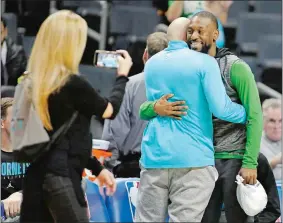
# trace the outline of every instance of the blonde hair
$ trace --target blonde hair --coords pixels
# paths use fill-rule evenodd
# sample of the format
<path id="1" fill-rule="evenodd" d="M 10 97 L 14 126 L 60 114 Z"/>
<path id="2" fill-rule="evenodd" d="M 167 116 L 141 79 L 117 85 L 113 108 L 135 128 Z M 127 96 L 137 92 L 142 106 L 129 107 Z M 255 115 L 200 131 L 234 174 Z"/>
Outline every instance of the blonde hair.
<path id="1" fill-rule="evenodd" d="M 59 91 L 62 86 L 63 86 L 71 75 L 78 74 L 78 68 L 86 45 L 87 37 L 87 23 L 82 17 L 68 10 L 62 10 L 50 15 L 43 23 L 40 28 L 35 40 L 28 63 L 27 70 L 30 74 L 32 81 L 32 99 L 36 109 L 46 129 L 51 130 L 53 129 L 50 118 L 48 103 L 48 99 L 51 94 Z"/>

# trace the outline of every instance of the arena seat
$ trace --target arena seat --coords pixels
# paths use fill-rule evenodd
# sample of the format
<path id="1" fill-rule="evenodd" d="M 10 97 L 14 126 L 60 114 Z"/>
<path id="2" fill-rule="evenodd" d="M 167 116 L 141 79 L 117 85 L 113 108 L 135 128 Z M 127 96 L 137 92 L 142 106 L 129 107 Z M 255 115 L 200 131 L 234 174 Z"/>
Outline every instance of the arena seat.
<path id="1" fill-rule="evenodd" d="M 272 1 L 268 0 L 270 1 L 255 1 L 255 11 L 259 13 L 269 13 L 280 14 L 281 16 L 282 10 L 282 1 Z"/>
<path id="2" fill-rule="evenodd" d="M 105 197 L 104 195 L 100 193 L 98 185 L 94 183 L 89 180 L 86 180 L 86 194 L 88 202 L 90 213 L 90 221 L 93 222 L 110 222 L 110 220 L 106 206 L 105 201 Z"/>
<path id="3" fill-rule="evenodd" d="M 1 96 L 2 98 L 7 97 L 14 97 L 15 91 L 15 86 L 1 86 Z"/>
<path id="4" fill-rule="evenodd" d="M 111 15 L 109 25 L 110 23 L 110 33 L 115 34 L 132 36 L 141 37 L 146 37 L 153 32 L 155 28 L 159 23 L 160 19 L 156 12 L 156 10 L 152 7 L 146 7 L 130 5 L 113 5 L 111 9 Z"/>
<path id="5" fill-rule="evenodd" d="M 112 196 L 107 196 L 106 199 L 106 204 L 111 222 L 133 222 L 135 212 L 135 208 L 137 191 L 139 183 L 139 178 L 118 178 L 117 180 L 116 178 L 117 184 L 117 188 L 116 193 Z"/>
<path id="6" fill-rule="evenodd" d="M 282 50 L 281 52 L 282 46 L 282 35 L 263 35 L 259 37 L 258 42 L 259 53 L 258 54 L 258 63 L 264 67 L 262 68 L 268 68 L 273 67 L 278 68 L 282 68 Z"/>
<path id="7" fill-rule="evenodd" d="M 258 61 L 257 59 L 258 66 L 258 70 L 260 77 L 260 81 L 264 84 L 279 92 L 280 94 L 282 91 L 282 50 L 281 52 L 282 46 L 282 35 L 262 35 L 258 40 Z"/>
<path id="8" fill-rule="evenodd" d="M 262 34 L 267 33 L 270 35 L 281 35 L 282 26 L 281 23 L 282 20 L 281 15 L 274 14 L 258 13 L 240 13 L 238 20 L 237 26 L 236 41 L 238 45 L 238 51 L 242 53 L 258 53 L 259 48 L 257 44 L 258 39 Z"/>
<path id="9" fill-rule="evenodd" d="M 16 43 L 17 43 L 17 34 L 18 36 L 17 31 L 18 26 L 17 23 L 17 15 L 13 13 L 3 13 L 2 16 L 6 21 L 7 22 L 8 32 L 9 37 Z"/>
<path id="10" fill-rule="evenodd" d="M 237 20 L 239 16 L 240 12 L 248 12 L 248 8 L 249 6 L 248 1 L 234 1 L 229 10 L 228 15 L 227 24 L 224 26 L 227 27 L 236 28 L 237 26 Z"/>
<path id="11" fill-rule="evenodd" d="M 96 67 L 92 65 L 85 65 L 81 64 L 79 67 L 79 70 L 82 75 L 83 76 L 87 79 L 92 86 L 101 96 L 105 97 L 109 97 L 116 79 L 117 74 L 117 70 L 115 69 L 110 69 L 106 68 Z"/>

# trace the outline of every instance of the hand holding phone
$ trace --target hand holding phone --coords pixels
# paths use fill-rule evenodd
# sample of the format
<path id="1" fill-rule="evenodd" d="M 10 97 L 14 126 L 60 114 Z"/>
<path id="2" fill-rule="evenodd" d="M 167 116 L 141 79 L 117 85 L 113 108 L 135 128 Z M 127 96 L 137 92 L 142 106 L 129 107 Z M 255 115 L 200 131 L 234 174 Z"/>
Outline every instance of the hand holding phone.
<path id="1" fill-rule="evenodd" d="M 98 67 L 111 68 L 117 68 L 117 72 L 118 76 L 128 76 L 130 69 L 132 66 L 132 59 L 129 54 L 126 50 L 108 51 L 100 50 L 96 50 L 95 52 L 94 61 L 94 65 Z"/>
<path id="2" fill-rule="evenodd" d="M 128 75 L 133 63 L 132 60 L 132 59 L 129 54 L 126 50 L 119 50 L 115 51 L 118 53 L 118 65 L 117 72 L 118 76 L 128 76 Z"/>

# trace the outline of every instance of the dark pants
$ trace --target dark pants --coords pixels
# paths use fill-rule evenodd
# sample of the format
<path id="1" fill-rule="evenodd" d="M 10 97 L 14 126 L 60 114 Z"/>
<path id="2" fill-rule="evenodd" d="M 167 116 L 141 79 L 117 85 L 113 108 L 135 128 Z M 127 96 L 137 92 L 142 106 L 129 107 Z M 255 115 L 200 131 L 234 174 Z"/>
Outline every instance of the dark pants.
<path id="1" fill-rule="evenodd" d="M 139 178 L 141 170 L 139 164 L 139 160 L 141 155 L 140 153 L 136 153 L 134 154 L 130 154 L 126 156 L 120 156 L 119 160 L 122 163 L 113 168 L 113 172 L 116 178 L 126 178 L 135 177 Z"/>
<path id="2" fill-rule="evenodd" d="M 242 160 L 234 159 L 216 159 L 216 168 L 219 174 L 219 177 L 216 183 L 215 188 L 212 195 L 202 220 L 202 223 L 218 223 L 220 218 L 221 212 L 222 203 L 224 202 L 226 218 L 228 223 L 247 223 L 248 217 L 242 209 L 239 204 L 237 200 L 236 193 L 237 184 L 235 183 L 236 177 L 240 169 L 242 164 Z M 268 223 L 275 222 L 279 218 L 280 214 L 280 207 L 279 198 L 277 190 L 276 184 L 273 173 L 266 158 L 260 153 L 258 160 L 258 179 L 261 183 L 265 189 L 268 196 L 268 201 L 267 208 L 261 213 L 255 217 L 256 222 L 261 223 Z"/>
<path id="3" fill-rule="evenodd" d="M 22 206 L 20 222 L 54 222 L 58 223 L 65 222 L 89 222 L 87 215 L 87 208 L 80 205 L 78 201 L 70 178 L 66 177 L 57 176 L 48 172 L 44 179 L 42 188 L 43 196 L 39 195 L 38 197 L 34 196 L 30 197 L 24 197 Z M 26 185 L 31 187 L 34 185 Z"/>
<path id="4" fill-rule="evenodd" d="M 280 210 L 280 202 L 276 184 L 275 180 L 274 175 L 268 161 L 264 155 L 260 154 L 258 160 L 259 165 L 258 166 L 258 179 L 261 183 L 263 186 L 267 194 L 268 198 L 268 202 L 266 207 L 263 212 L 262 211 L 259 215 L 255 216 L 255 223 L 272 223 L 276 221 L 280 216 L 281 215 Z"/>

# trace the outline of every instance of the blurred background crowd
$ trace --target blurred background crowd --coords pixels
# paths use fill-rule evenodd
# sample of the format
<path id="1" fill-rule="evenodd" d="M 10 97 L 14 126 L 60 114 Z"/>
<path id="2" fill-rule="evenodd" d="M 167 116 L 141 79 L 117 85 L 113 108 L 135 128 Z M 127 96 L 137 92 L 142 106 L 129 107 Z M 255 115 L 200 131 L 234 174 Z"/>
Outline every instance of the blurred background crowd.
<path id="1" fill-rule="evenodd" d="M 261 151 L 268 159 L 273 169 L 276 180 L 281 180 L 281 106 L 282 80 L 282 1 L 216 1 L 212 0 L 202 1 L 146 0 L 125 0 L 121 1 L 111 0 L 104 1 L 92 0 L 85 1 L 81 0 L 66 1 L 62 0 L 53 1 L 47 0 L 7 0 L 1 2 L 1 97 L 12 97 L 18 79 L 25 70 L 35 37 L 41 24 L 49 14 L 61 9 L 70 9 L 85 18 L 89 26 L 87 44 L 80 67 L 80 73 L 85 76 L 94 88 L 104 97 L 108 97 L 110 93 L 116 77 L 116 70 L 96 67 L 93 64 L 95 50 L 106 50 L 113 51 L 119 49 L 126 49 L 132 57 L 133 63 L 129 76 L 133 76 L 143 71 L 144 64 L 143 55 L 148 35 L 156 31 L 166 32 L 168 25 L 175 19 L 179 17 L 188 17 L 199 11 L 204 10 L 212 12 L 218 19 L 220 35 L 216 45 L 221 48 L 226 47 L 246 62 L 250 67 L 255 77 L 259 91 L 264 115 L 264 131 Z M 93 116 L 91 127 L 93 138 L 102 139 L 104 121 Z M 133 153 L 133 160 L 140 156 Z M 116 159 L 123 162 L 119 154 Z M 122 153 L 122 147 L 117 150 Z"/>

